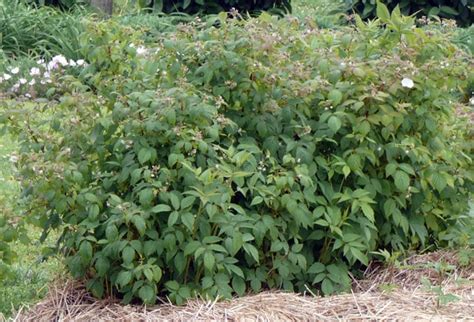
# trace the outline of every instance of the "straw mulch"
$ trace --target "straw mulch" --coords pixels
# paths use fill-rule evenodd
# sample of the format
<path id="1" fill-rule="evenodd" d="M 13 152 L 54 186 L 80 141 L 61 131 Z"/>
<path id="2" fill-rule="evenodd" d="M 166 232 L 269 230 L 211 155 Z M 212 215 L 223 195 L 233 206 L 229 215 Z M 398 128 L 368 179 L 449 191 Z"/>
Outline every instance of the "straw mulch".
<path id="1" fill-rule="evenodd" d="M 449 274 L 441 273 L 432 267 L 432 263 L 443 262 L 456 264 L 456 254 L 445 252 L 438 252 L 425 255 L 420 255 L 409 258 L 402 266 L 385 268 L 373 264 L 366 270 L 366 279 L 354 282 L 353 291 L 349 294 L 326 297 L 318 297 L 308 293 L 303 295 L 280 292 L 266 292 L 256 295 L 251 295 L 227 301 L 212 301 L 194 300 L 189 302 L 184 306 L 174 306 L 168 302 L 152 307 L 121 305 L 117 301 L 105 300 L 97 300 L 90 296 L 81 283 L 71 280 L 53 285 L 47 298 L 29 310 L 18 312 L 14 320 L 21 321 L 155 321 L 161 320 L 188 321 L 194 320 L 267 321 L 336 320 L 391 320 L 395 319 L 410 320 L 433 320 L 437 321 L 456 320 L 474 320 L 474 267 L 452 269 Z M 443 292 L 456 295 L 459 299 L 447 304 L 437 305 L 439 296 L 419 283 L 423 276 L 434 285 L 441 285 Z"/>

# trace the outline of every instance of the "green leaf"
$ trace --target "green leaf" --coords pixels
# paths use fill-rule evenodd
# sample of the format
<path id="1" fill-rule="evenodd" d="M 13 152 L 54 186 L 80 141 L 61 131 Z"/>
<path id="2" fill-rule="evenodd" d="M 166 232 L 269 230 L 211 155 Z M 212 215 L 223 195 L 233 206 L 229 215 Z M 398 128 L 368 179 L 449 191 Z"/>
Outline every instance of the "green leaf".
<path id="1" fill-rule="evenodd" d="M 174 209 L 177 210 L 180 208 L 180 202 L 178 198 L 174 193 L 170 193 L 169 196 L 171 203 Z"/>
<path id="2" fill-rule="evenodd" d="M 386 166 L 385 170 L 386 174 L 386 177 L 393 176 L 395 173 L 398 167 L 398 165 L 394 163 L 390 163 Z"/>
<path id="3" fill-rule="evenodd" d="M 140 235 L 142 236 L 145 234 L 146 228 L 146 223 L 143 217 L 139 215 L 134 215 L 131 220 L 137 229 Z"/>
<path id="4" fill-rule="evenodd" d="M 141 164 L 143 164 L 150 160 L 152 156 L 152 150 L 149 148 L 141 148 L 138 154 L 138 159 Z"/>
<path id="5" fill-rule="evenodd" d="M 369 204 L 360 202 L 360 206 L 364 214 L 367 218 L 368 219 L 372 222 L 376 221 L 375 220 L 374 216 L 374 212 L 372 208 Z"/>
<path id="6" fill-rule="evenodd" d="M 152 270 L 149 268 L 145 268 L 143 271 L 143 273 L 148 280 L 148 281 L 153 282 L 154 278 Z"/>
<path id="7" fill-rule="evenodd" d="M 259 292 L 261 290 L 262 284 L 261 286 L 261 281 L 258 279 L 255 278 L 251 280 L 250 285 L 253 291 L 255 292 Z"/>
<path id="8" fill-rule="evenodd" d="M 344 177 L 347 178 L 349 175 L 351 171 L 350 167 L 349 167 L 346 165 L 344 165 L 342 170 L 343 170 Z"/>
<path id="9" fill-rule="evenodd" d="M 241 249 L 244 244 L 243 237 L 242 239 L 242 235 L 240 232 L 236 231 L 235 233 L 234 231 L 234 235 L 232 239 L 232 250 L 231 255 L 234 256 L 235 256 L 240 249 Z"/>
<path id="10" fill-rule="evenodd" d="M 205 266 L 207 270 L 211 271 L 215 264 L 215 258 L 212 252 L 206 252 L 204 255 L 204 266 Z"/>
<path id="11" fill-rule="evenodd" d="M 80 246 L 79 249 L 79 254 L 83 260 L 87 262 L 91 260 L 92 259 L 93 251 L 91 243 L 87 241 L 83 241 Z"/>
<path id="12" fill-rule="evenodd" d="M 184 250 L 184 256 L 188 256 L 194 253 L 201 245 L 202 244 L 198 241 L 190 241 L 186 246 Z"/>
<path id="13" fill-rule="evenodd" d="M 442 192 L 445 188 L 447 186 L 447 182 L 444 176 L 440 173 L 434 173 L 431 178 L 432 186 L 440 192 Z"/>
<path id="14" fill-rule="evenodd" d="M 122 251 L 122 258 L 125 264 L 129 264 L 134 260 L 135 256 L 135 252 L 134 248 L 130 246 L 126 246 Z"/>
<path id="15" fill-rule="evenodd" d="M 350 249 L 350 253 L 358 260 L 363 264 L 367 266 L 368 264 L 368 257 L 361 252 L 358 248 L 352 247 Z"/>
<path id="16" fill-rule="evenodd" d="M 139 290 L 138 294 L 140 298 L 146 304 L 154 304 L 156 300 L 156 293 L 153 287 L 149 285 L 143 285 Z"/>
<path id="17" fill-rule="evenodd" d="M 395 201 L 392 199 L 387 199 L 384 204 L 384 212 L 387 218 L 392 215 L 397 208 Z"/>
<path id="18" fill-rule="evenodd" d="M 343 95 L 340 90 L 334 89 L 330 91 L 328 95 L 328 99 L 335 105 L 339 105 L 341 103 L 343 96 Z"/>
<path id="19" fill-rule="evenodd" d="M 379 1 L 377 1 L 376 12 L 378 18 L 385 23 L 389 23 L 390 21 L 390 13 L 386 5 Z"/>
<path id="20" fill-rule="evenodd" d="M 93 279 L 87 282 L 87 289 L 91 291 L 94 297 L 100 298 L 102 297 L 104 293 L 104 289 L 103 282 L 99 279 Z"/>
<path id="21" fill-rule="evenodd" d="M 196 199 L 197 198 L 193 196 L 189 196 L 184 198 L 181 200 L 181 209 L 185 209 L 192 206 Z"/>
<path id="22" fill-rule="evenodd" d="M 342 124 L 341 123 L 340 119 L 336 116 L 331 116 L 328 121 L 328 125 L 332 132 L 337 133 L 337 132 L 341 127 Z"/>
<path id="23" fill-rule="evenodd" d="M 326 266 L 323 264 L 319 262 L 316 262 L 308 269 L 308 273 L 311 274 L 315 274 L 323 272 L 326 270 Z"/>
<path id="24" fill-rule="evenodd" d="M 96 204 L 94 204 L 89 207 L 89 209 L 88 216 L 91 221 L 95 221 L 97 218 L 100 212 L 100 209 L 98 205 Z"/>
<path id="25" fill-rule="evenodd" d="M 235 292 L 240 296 L 243 296 L 246 290 L 246 284 L 243 278 L 242 278 L 238 276 L 234 276 L 232 280 L 232 287 Z"/>
<path id="26" fill-rule="evenodd" d="M 148 189 L 143 189 L 139 194 L 139 199 L 141 204 L 146 206 L 150 205 L 153 199 L 153 190 L 150 188 L 146 188 Z"/>
<path id="27" fill-rule="evenodd" d="M 394 177 L 395 179 L 395 185 L 399 191 L 407 191 L 410 184 L 410 179 L 408 175 L 404 172 L 399 170 L 397 171 L 396 172 Z"/>
<path id="28" fill-rule="evenodd" d="M 252 244 L 246 243 L 243 246 L 244 249 L 246 253 L 250 255 L 258 264 L 259 261 L 259 254 L 257 249 Z"/>
<path id="29" fill-rule="evenodd" d="M 170 206 L 165 204 L 161 204 L 154 206 L 150 211 L 153 213 L 157 213 L 168 212 L 172 210 Z"/>
<path id="30" fill-rule="evenodd" d="M 157 283 L 161 280 L 162 276 L 162 269 L 158 266 L 154 265 L 152 269 L 153 273 L 154 281 Z"/>
<path id="31" fill-rule="evenodd" d="M 188 228 L 191 233 L 193 230 L 194 223 L 195 219 L 193 214 L 188 212 L 186 213 L 185 213 L 181 216 L 181 220 L 184 225 Z"/>
<path id="32" fill-rule="evenodd" d="M 332 282 L 329 278 L 325 278 L 322 282 L 321 287 L 321 289 L 324 295 L 329 295 L 334 293 L 334 287 Z"/>
<path id="33" fill-rule="evenodd" d="M 315 284 L 319 283 L 327 277 L 327 274 L 324 272 L 317 274 L 313 280 L 312 284 L 314 285 Z"/>
<path id="34" fill-rule="evenodd" d="M 118 230 L 116 226 L 112 224 L 108 224 L 106 228 L 106 237 L 108 241 L 113 241 L 117 239 L 118 235 Z"/>
<path id="35" fill-rule="evenodd" d="M 452 8 L 453 7 L 445 6 L 441 6 L 440 8 L 441 12 L 448 15 L 449 16 L 455 16 L 459 15 L 459 12 Z"/>
<path id="36" fill-rule="evenodd" d="M 263 198 L 261 196 L 257 196 L 252 200 L 251 205 L 252 206 L 257 205 L 263 202 Z"/>
<path id="37" fill-rule="evenodd" d="M 110 264 L 106 257 L 100 256 L 102 257 L 98 257 L 96 261 L 95 266 L 98 276 L 103 277 L 105 276 L 108 271 L 110 267 Z"/>
<path id="38" fill-rule="evenodd" d="M 169 215 L 168 220 L 168 227 L 172 227 L 178 220 L 179 216 L 179 212 L 178 211 L 174 211 Z"/>
<path id="39" fill-rule="evenodd" d="M 127 285 L 131 281 L 132 275 L 133 274 L 129 271 L 121 271 L 118 275 L 116 280 L 116 284 L 120 286 L 122 288 Z"/>

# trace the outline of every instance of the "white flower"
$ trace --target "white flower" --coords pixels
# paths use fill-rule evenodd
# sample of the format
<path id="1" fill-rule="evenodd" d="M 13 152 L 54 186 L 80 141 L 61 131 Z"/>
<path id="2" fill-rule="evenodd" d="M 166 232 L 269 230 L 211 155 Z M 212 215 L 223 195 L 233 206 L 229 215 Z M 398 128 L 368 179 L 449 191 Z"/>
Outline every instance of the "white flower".
<path id="1" fill-rule="evenodd" d="M 19 81 L 20 84 L 26 84 L 27 82 L 27 80 L 23 78 L 20 78 Z"/>
<path id="2" fill-rule="evenodd" d="M 44 63 L 44 59 L 40 59 L 35 62 L 39 65 L 45 64 Z"/>
<path id="3" fill-rule="evenodd" d="M 30 98 L 31 98 L 31 94 L 27 93 L 26 92 L 25 97 Z"/>
<path id="4" fill-rule="evenodd" d="M 35 79 L 32 79 L 29 83 L 30 87 L 31 86 L 35 85 L 36 82 Z"/>
<path id="5" fill-rule="evenodd" d="M 402 86 L 406 88 L 410 88 L 410 89 L 414 87 L 414 83 L 412 79 L 408 78 L 403 78 L 401 82 Z"/>
<path id="6" fill-rule="evenodd" d="M 68 66 L 68 62 L 66 58 L 64 56 L 60 55 L 57 55 L 53 57 L 52 60 L 53 61 L 60 64 L 60 65 L 64 66 Z"/>
<path id="7" fill-rule="evenodd" d="M 46 83 L 43 79 L 42 81 L 41 79 L 40 84 L 45 85 Z"/>
<path id="8" fill-rule="evenodd" d="M 474 96 L 472 97 L 471 97 L 469 101 L 471 106 L 472 104 L 474 107 Z"/>
<path id="9" fill-rule="evenodd" d="M 3 74 L 3 76 L 4 80 L 8 80 L 11 79 L 11 75 L 7 74 Z"/>
<path id="10" fill-rule="evenodd" d="M 18 161 L 18 157 L 14 155 L 11 155 L 9 159 L 10 162 L 15 163 Z"/>
<path id="11" fill-rule="evenodd" d="M 12 69 L 11 72 L 13 74 L 18 74 L 19 73 L 19 69 L 20 68 L 16 67 Z"/>
<path id="12" fill-rule="evenodd" d="M 50 79 L 50 73 L 49 72 L 45 72 L 43 76 L 48 79 L 49 77 Z"/>
<path id="13" fill-rule="evenodd" d="M 55 61 L 50 61 L 47 65 L 47 69 L 50 70 L 56 69 L 58 67 L 58 63 Z"/>
<path id="14" fill-rule="evenodd" d="M 30 74 L 31 76 L 35 76 L 40 75 L 40 69 L 36 67 L 34 67 L 30 69 Z"/>
<path id="15" fill-rule="evenodd" d="M 0 78 L 0 83 L 4 82 L 3 81 L 3 78 L 1 76 Z"/>
<path id="16" fill-rule="evenodd" d="M 69 60 L 69 66 L 73 67 L 77 65 L 77 63 L 73 60 L 71 60 L 73 59 Z"/>
<path id="17" fill-rule="evenodd" d="M 80 59 L 76 61 L 76 63 L 79 67 L 80 66 L 84 65 L 85 61 L 82 59 Z"/>
<path id="18" fill-rule="evenodd" d="M 129 45 L 130 48 L 134 48 L 136 46 L 132 43 L 130 44 Z"/>
<path id="19" fill-rule="evenodd" d="M 68 62 L 66 58 L 64 56 L 60 55 L 57 55 L 52 58 L 52 59 L 47 65 L 47 69 L 50 70 L 55 69 L 60 66 L 58 65 L 64 66 L 68 66 Z"/>
<path id="20" fill-rule="evenodd" d="M 144 55 L 147 51 L 147 49 L 145 48 L 146 47 L 140 46 L 136 49 L 137 55 Z"/>

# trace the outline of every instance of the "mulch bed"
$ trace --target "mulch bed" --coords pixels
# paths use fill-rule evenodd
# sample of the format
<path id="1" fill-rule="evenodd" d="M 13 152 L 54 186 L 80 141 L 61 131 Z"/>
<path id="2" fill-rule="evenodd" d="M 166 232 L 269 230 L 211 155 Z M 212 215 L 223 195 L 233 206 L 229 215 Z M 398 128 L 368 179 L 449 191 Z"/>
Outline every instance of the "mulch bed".
<path id="1" fill-rule="evenodd" d="M 365 273 L 365 279 L 354 282 L 353 291 L 349 294 L 321 297 L 310 294 L 298 294 L 273 291 L 222 301 L 191 300 L 185 306 L 175 306 L 167 302 L 151 307 L 123 305 L 114 300 L 95 300 L 85 289 L 84 284 L 73 280 L 59 281 L 50 287 L 49 295 L 41 302 L 29 309 L 20 310 L 13 319 L 17 321 L 161 321 L 165 320 L 182 321 L 282 321 L 331 320 L 432 320 L 436 321 L 463 320 L 474 320 L 474 264 L 461 269 L 457 263 L 457 256 L 455 252 L 440 251 L 428 254 L 411 256 L 401 265 L 383 267 L 375 263 L 371 264 Z M 439 305 L 439 295 L 434 290 L 422 285 L 422 278 L 435 286 L 440 286 L 444 294 L 452 294 L 458 297 L 456 301 Z M 454 266 L 441 273 L 439 268 L 435 268 L 436 262 Z"/>

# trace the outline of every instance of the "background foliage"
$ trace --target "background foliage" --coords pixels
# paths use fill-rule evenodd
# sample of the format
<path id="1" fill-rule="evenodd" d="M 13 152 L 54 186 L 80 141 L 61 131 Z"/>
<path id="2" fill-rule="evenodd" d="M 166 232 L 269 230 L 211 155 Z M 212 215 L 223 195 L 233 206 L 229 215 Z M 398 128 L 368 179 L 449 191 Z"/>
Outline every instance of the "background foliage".
<path id="1" fill-rule="evenodd" d="M 280 20 L 266 15 L 246 21 L 230 20 L 221 14 L 218 29 L 214 18 L 206 22 L 196 21 L 155 37 L 154 47 L 144 48 L 140 32 L 113 21 L 91 24 L 80 39 L 81 54 L 90 64 L 76 74 L 59 76 L 57 91 L 51 91 L 49 104 L 21 105 L 1 117 L 11 132 L 17 134 L 22 147 L 18 163 L 29 220 L 47 231 L 58 227 L 62 232 L 60 239 L 72 275 L 88 279 L 88 286 L 95 295 L 121 294 L 126 302 L 136 298 L 151 304 L 159 294 L 179 303 L 195 295 L 228 297 L 267 287 L 301 291 L 308 288 L 328 294 L 350 288 L 349 271 L 358 272 L 379 250 L 402 250 L 468 243 L 473 225 L 465 210 L 473 190 L 472 131 L 456 116 L 454 106 L 465 104 L 470 94 L 466 92 L 473 60 L 444 39 L 436 29 L 428 34 L 414 26 L 414 21 L 381 7 L 378 21 L 336 31 L 319 30 L 311 23 L 304 25 L 290 17 Z M 411 78 L 414 86 L 402 87 L 402 78 Z M 22 108 L 26 113 L 13 112 Z"/>
<path id="2" fill-rule="evenodd" d="M 398 4 L 402 13 L 406 15 L 411 15 L 415 14 L 419 16 L 438 16 L 444 18 L 453 19 L 463 26 L 470 26 L 474 21 L 474 0 L 420 0 L 384 0 L 383 3 L 386 4 L 389 10 L 393 10 Z M 372 18 L 376 17 L 376 0 L 345 0 L 347 4 L 364 18 Z"/>
<path id="3" fill-rule="evenodd" d="M 228 11 L 233 8 L 237 9 L 241 12 L 252 12 L 272 10 L 291 11 L 291 0 L 259 0 L 253 1 L 231 0 L 213 0 L 209 1 L 195 0 L 152 0 L 148 2 L 145 0 L 146 5 L 151 6 L 158 11 L 162 11 L 167 13 L 179 11 L 194 14 L 198 12 L 211 13 L 218 13 L 222 11 Z"/>

